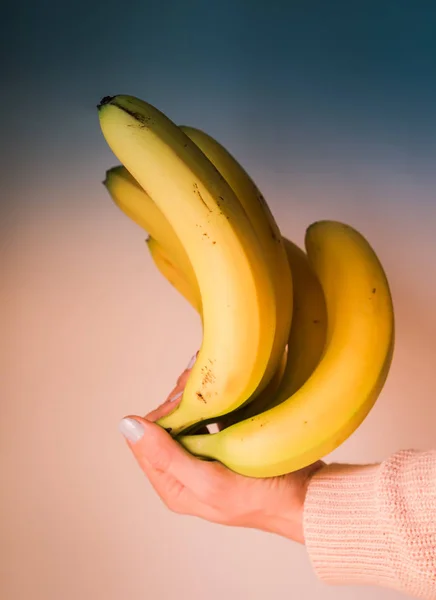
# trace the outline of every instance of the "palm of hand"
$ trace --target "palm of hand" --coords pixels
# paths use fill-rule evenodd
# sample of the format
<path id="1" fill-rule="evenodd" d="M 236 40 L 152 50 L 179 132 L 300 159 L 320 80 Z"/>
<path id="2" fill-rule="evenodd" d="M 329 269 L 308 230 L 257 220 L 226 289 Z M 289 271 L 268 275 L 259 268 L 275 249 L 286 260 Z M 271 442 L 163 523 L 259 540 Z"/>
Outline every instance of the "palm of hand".
<path id="1" fill-rule="evenodd" d="M 195 516 L 224 525 L 254 528 L 282 535 L 304 544 L 303 521 L 303 510 L 306 491 L 311 477 L 324 463 L 319 462 L 294 473 L 279 477 L 264 479 L 257 479 L 242 476 L 231 471 L 220 463 L 201 460 L 190 455 L 165 431 L 153 422 L 172 411 L 181 400 L 180 392 L 182 392 L 189 376 L 189 370 L 185 370 L 179 378 L 175 387 L 165 402 L 142 419 L 135 417 L 142 424 L 145 431 L 143 437 L 136 443 L 128 442 L 141 468 L 160 497 L 169 509 L 176 513 Z M 171 401 L 177 395 L 177 400 Z"/>

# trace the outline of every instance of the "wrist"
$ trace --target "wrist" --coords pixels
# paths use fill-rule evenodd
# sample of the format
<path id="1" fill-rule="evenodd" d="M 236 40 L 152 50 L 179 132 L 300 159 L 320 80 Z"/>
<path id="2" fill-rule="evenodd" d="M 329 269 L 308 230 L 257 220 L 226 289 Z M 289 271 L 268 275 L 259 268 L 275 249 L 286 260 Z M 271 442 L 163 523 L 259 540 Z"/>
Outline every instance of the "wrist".
<path id="1" fill-rule="evenodd" d="M 311 473 L 306 476 L 301 478 L 297 490 L 292 489 L 292 502 L 287 503 L 280 517 L 279 530 L 276 532 L 281 536 L 303 545 L 305 544 L 304 529 L 304 505 L 310 481 L 312 477 L 313 473 Z"/>
<path id="2" fill-rule="evenodd" d="M 267 532 L 274 533 L 281 536 L 303 545 L 305 544 L 304 527 L 304 510 L 306 497 L 310 483 L 314 475 L 326 465 L 321 461 L 294 473 L 289 474 L 280 480 L 280 484 L 284 484 L 279 493 L 279 501 L 270 505 L 271 513 L 266 515 L 260 528 Z"/>
<path id="3" fill-rule="evenodd" d="M 279 515 L 271 516 L 265 523 L 264 531 L 284 537 L 294 542 L 304 545 L 305 543 L 303 525 L 304 502 L 302 502 L 297 506 L 294 505 L 292 510 L 288 512 L 284 511 Z"/>

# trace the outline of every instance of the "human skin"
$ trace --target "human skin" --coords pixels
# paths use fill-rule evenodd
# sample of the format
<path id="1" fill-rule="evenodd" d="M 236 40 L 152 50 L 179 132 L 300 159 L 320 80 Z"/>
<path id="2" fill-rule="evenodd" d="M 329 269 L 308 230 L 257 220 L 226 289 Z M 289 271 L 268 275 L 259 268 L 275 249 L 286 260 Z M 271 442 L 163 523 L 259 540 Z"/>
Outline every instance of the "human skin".
<path id="1" fill-rule="evenodd" d="M 121 421 L 120 429 L 125 436 L 128 445 L 142 470 L 165 505 L 175 513 L 194 516 L 223 525 L 252 528 L 279 535 L 304 545 L 303 514 L 305 497 L 311 477 L 325 464 L 321 461 L 293 473 L 278 477 L 260 479 L 243 476 L 233 472 L 218 462 L 202 460 L 191 455 L 162 428 L 153 422 L 177 408 L 193 364 L 192 359 L 166 400 L 157 408 L 144 417 L 130 416 Z"/>

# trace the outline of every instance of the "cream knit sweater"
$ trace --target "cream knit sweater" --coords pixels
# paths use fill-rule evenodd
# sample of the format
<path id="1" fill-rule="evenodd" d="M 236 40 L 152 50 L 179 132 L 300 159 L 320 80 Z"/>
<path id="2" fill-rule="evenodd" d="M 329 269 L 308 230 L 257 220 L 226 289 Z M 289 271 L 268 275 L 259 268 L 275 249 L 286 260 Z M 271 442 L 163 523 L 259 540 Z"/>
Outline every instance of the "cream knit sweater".
<path id="1" fill-rule="evenodd" d="M 306 545 L 317 576 L 326 583 L 355 585 L 370 584 L 394 588 L 414 597 L 429 600 L 436 599 L 436 451 L 420 452 L 410 450 L 397 453 L 381 464 L 360 466 L 334 464 L 324 467 L 312 479 L 306 496 L 304 522 Z"/>

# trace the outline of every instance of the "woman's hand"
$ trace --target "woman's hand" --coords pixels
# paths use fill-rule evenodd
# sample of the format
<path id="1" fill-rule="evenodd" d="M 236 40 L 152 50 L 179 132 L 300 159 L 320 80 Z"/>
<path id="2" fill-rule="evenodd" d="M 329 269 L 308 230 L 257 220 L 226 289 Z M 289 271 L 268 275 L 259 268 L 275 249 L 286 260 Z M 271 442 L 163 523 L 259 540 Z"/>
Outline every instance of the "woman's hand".
<path id="1" fill-rule="evenodd" d="M 304 544 L 303 511 L 307 488 L 312 475 L 324 465 L 321 461 L 296 472 L 280 477 L 261 479 L 245 477 L 231 471 L 220 463 L 201 460 L 191 455 L 164 430 L 153 422 L 172 411 L 181 400 L 181 396 L 194 361 L 195 356 L 179 378 L 175 387 L 165 402 L 143 418 L 135 416 L 121 420 L 120 428 L 139 465 L 162 500 L 170 510 L 176 513 L 195 516 L 220 524 L 252 528 L 278 534 Z"/>

